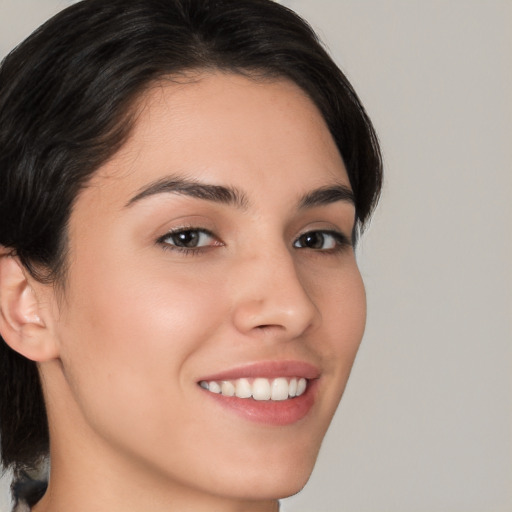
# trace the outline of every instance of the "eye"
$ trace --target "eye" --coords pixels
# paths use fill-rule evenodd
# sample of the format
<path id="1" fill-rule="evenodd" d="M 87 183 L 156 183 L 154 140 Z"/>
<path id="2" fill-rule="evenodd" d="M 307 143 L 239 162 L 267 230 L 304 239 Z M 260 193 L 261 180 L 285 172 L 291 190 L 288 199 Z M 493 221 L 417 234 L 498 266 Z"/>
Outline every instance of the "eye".
<path id="1" fill-rule="evenodd" d="M 341 233 L 330 231 L 318 231 L 310 231 L 305 233 L 298 237 L 293 244 L 294 248 L 305 249 L 310 249 L 322 251 L 335 251 L 351 244 L 346 237 Z"/>
<path id="2" fill-rule="evenodd" d="M 209 247 L 209 246 L 222 245 L 210 231 L 200 228 L 179 228 L 168 233 L 159 239 L 158 242 L 172 249 L 183 250 L 191 250 Z"/>

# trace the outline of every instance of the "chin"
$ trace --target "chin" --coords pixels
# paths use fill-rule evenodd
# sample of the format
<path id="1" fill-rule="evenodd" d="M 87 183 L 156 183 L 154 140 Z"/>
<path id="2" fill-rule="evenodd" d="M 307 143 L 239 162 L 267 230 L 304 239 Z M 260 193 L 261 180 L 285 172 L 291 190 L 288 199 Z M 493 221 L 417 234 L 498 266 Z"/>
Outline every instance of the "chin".
<path id="1" fill-rule="evenodd" d="M 311 467 L 304 471 L 299 470 L 287 475 L 274 476 L 271 482 L 266 482 L 265 487 L 259 489 L 259 494 L 262 499 L 283 499 L 294 495 L 301 491 L 307 483 L 311 475 L 313 468 Z"/>
<path id="2" fill-rule="evenodd" d="M 226 493 L 231 496 L 243 500 L 249 500 L 253 501 L 283 499 L 295 495 L 303 489 L 310 477 L 311 471 L 305 472 L 298 472 L 294 474 L 284 475 L 268 474 L 256 479 L 246 479 L 242 482 L 237 483 L 232 481 Z"/>
<path id="3" fill-rule="evenodd" d="M 291 496 L 300 492 L 309 480 L 316 461 L 316 455 L 301 454 L 299 449 L 293 457 L 278 458 L 279 460 L 271 456 L 265 457 L 266 449 L 262 446 L 261 451 L 264 460 L 256 467 L 247 468 L 247 464 L 237 472 L 237 477 L 230 479 L 228 492 L 238 494 L 240 499 L 265 500 L 281 499 Z"/>

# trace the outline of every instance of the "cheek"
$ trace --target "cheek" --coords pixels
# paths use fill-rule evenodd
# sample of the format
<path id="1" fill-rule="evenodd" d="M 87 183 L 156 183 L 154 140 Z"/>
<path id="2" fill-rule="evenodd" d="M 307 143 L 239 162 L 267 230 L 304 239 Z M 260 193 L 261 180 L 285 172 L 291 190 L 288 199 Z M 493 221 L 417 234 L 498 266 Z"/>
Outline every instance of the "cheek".
<path id="1" fill-rule="evenodd" d="M 93 270 L 88 270 L 92 265 L 80 264 L 70 288 L 80 291 L 74 294 L 70 308 L 72 316 L 67 323 L 72 326 L 81 325 L 77 328 L 95 332 L 92 342 L 114 351 L 129 347 L 133 350 L 146 352 L 148 348 L 173 349 L 186 349 L 188 343 L 176 343 L 176 339 L 186 339 L 190 333 L 198 329 L 210 319 L 215 319 L 220 304 L 212 299 L 217 285 L 215 275 L 177 269 L 161 263 L 155 265 L 140 258 L 134 258 L 130 261 L 110 255 L 110 261 L 103 260 L 100 264 L 95 264 Z"/>
<path id="2" fill-rule="evenodd" d="M 340 354 L 350 354 L 356 351 L 363 335 L 366 321 L 366 298 L 364 285 L 354 255 L 351 253 L 344 258 L 338 268 L 332 268 L 316 273 L 312 273 L 304 278 L 309 295 L 317 307 L 321 321 L 321 327 L 328 335 L 330 351 Z"/>
<path id="3" fill-rule="evenodd" d="M 63 366 L 76 400 L 89 420 L 100 422 L 112 415 L 114 407 L 118 414 L 128 417 L 132 415 L 157 419 L 162 412 L 162 402 L 172 403 L 183 387 L 190 384 L 186 378 L 188 365 L 199 348 L 204 345 L 226 315 L 222 301 L 214 300 L 216 283 L 213 277 L 208 281 L 197 275 L 169 270 L 157 265 L 149 266 L 114 258 L 109 262 L 104 260 L 92 270 L 89 265 L 77 266 L 70 288 L 81 291 L 70 298 L 70 304 L 63 317 L 61 337 Z"/>
<path id="4" fill-rule="evenodd" d="M 325 279 L 322 286 L 317 288 L 314 299 L 318 306 L 322 321 L 323 345 L 323 357 L 325 364 L 325 375 L 335 383 L 334 387 L 339 391 L 333 397 L 335 401 L 339 401 L 343 392 L 363 336 L 366 322 L 366 298 L 364 286 L 362 279 L 354 259 L 350 261 L 336 277 L 332 273 L 329 279 Z M 329 407 L 335 406 L 332 402 Z"/>
<path id="5" fill-rule="evenodd" d="M 343 284 L 335 291 L 335 300 L 333 300 L 331 307 L 331 313 L 334 318 L 337 315 L 338 320 L 335 328 L 338 334 L 339 342 L 336 347 L 343 353 L 354 358 L 364 333 L 366 318 L 366 298 L 364 285 L 358 269 L 355 265 L 346 275 Z"/>

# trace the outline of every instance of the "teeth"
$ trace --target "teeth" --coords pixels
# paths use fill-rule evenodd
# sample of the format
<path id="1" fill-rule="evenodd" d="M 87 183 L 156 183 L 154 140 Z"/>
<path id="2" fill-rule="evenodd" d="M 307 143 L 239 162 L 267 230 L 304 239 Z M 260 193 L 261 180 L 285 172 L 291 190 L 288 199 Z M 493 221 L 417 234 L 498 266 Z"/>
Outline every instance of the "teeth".
<path id="1" fill-rule="evenodd" d="M 273 380 L 271 391 L 271 399 L 276 401 L 283 400 L 287 399 L 289 394 L 289 385 L 286 379 L 282 378 L 278 378 Z"/>
<path id="2" fill-rule="evenodd" d="M 235 390 L 235 395 L 240 398 L 250 398 L 252 395 L 252 390 L 251 385 L 247 379 L 239 379 L 236 381 Z"/>
<path id="3" fill-rule="evenodd" d="M 271 399 L 271 386 L 269 380 L 264 378 L 258 378 L 254 380 L 252 388 L 252 395 L 255 400 L 265 401 Z"/>
<path id="4" fill-rule="evenodd" d="M 239 398 L 252 398 L 259 401 L 280 401 L 300 396 L 305 392 L 308 382 L 305 378 L 289 378 L 280 377 L 275 379 L 259 378 L 253 379 L 252 382 L 248 379 L 244 378 L 233 380 L 219 381 L 202 381 L 198 384 L 208 391 L 230 397 L 235 396 Z"/>
<path id="5" fill-rule="evenodd" d="M 208 390 L 214 393 L 220 394 L 221 392 L 221 387 L 217 382 L 213 381 L 208 383 L 207 382 Z"/>
<path id="6" fill-rule="evenodd" d="M 221 391 L 222 395 L 227 396 L 234 396 L 235 394 L 235 387 L 231 381 L 223 381 L 221 385 Z"/>
<path id="7" fill-rule="evenodd" d="M 306 379 L 299 379 L 297 383 L 296 397 L 301 395 L 305 392 L 307 384 L 305 380 Z"/>
<path id="8" fill-rule="evenodd" d="M 294 397 L 296 396 L 297 388 L 297 380 L 298 379 L 294 378 L 290 380 L 289 386 L 289 390 L 288 392 L 290 397 Z"/>

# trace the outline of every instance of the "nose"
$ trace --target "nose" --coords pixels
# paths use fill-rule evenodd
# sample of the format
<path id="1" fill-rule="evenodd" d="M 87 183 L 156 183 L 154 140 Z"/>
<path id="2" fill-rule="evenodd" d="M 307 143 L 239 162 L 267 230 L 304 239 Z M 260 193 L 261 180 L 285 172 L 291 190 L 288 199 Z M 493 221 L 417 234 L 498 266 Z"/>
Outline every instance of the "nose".
<path id="1" fill-rule="evenodd" d="M 284 247 L 280 252 L 276 251 L 251 256 L 238 269 L 236 282 L 232 283 L 236 298 L 233 313 L 233 322 L 237 330 L 245 334 L 253 335 L 264 332 L 268 334 L 270 332 L 281 339 L 293 339 L 299 337 L 314 325 L 318 320 L 320 314 L 314 302 L 308 293 L 304 280 L 298 272 L 292 254 Z"/>

